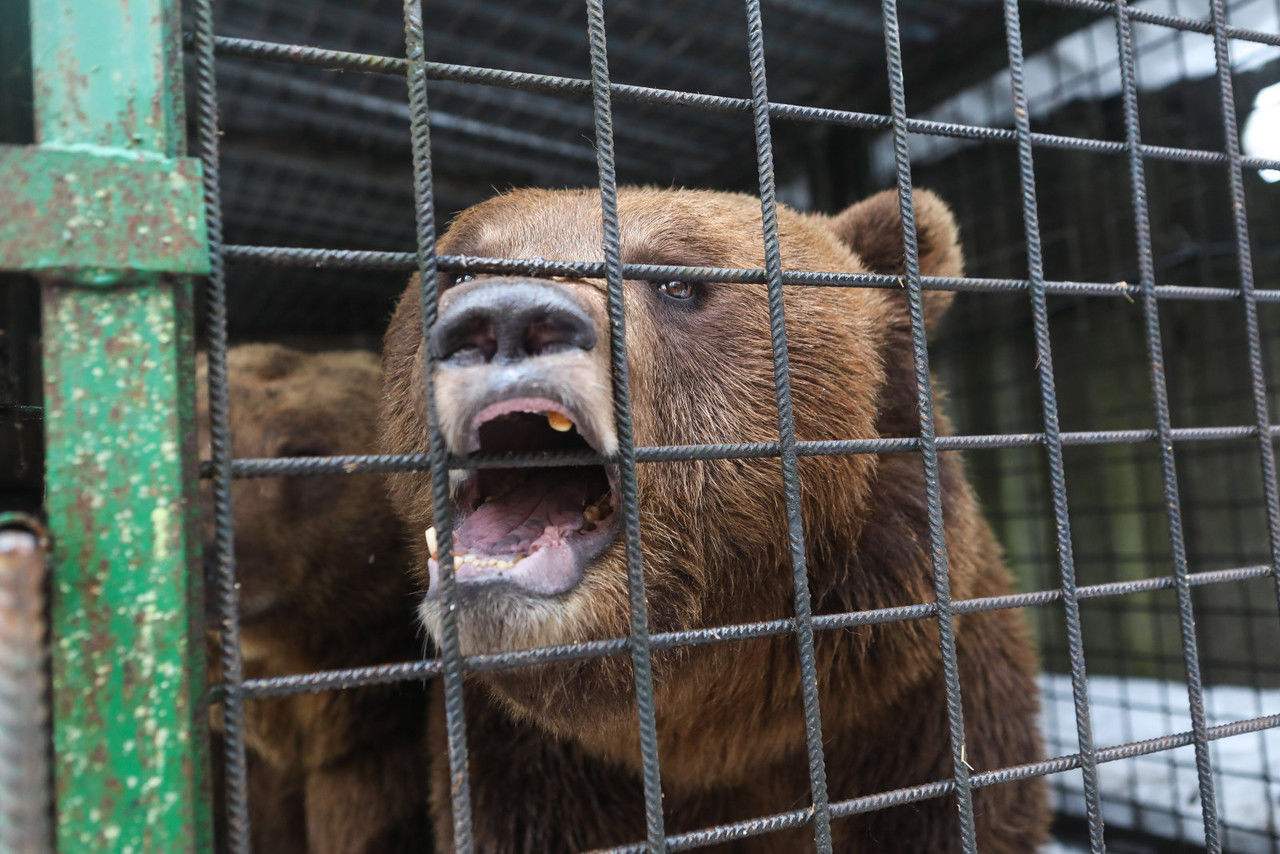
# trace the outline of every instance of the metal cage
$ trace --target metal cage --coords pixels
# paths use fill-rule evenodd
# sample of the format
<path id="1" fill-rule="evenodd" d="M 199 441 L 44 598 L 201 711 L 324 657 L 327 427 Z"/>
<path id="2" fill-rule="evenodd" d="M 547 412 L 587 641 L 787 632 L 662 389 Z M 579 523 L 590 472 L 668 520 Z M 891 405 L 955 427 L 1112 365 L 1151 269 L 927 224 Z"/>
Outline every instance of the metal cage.
<path id="1" fill-rule="evenodd" d="M 445 689 L 454 840 L 471 851 L 465 674 L 598 656 L 628 656 L 635 676 L 647 836 L 619 851 L 683 850 L 803 826 L 819 851 L 831 851 L 830 825 L 842 817 L 931 798 L 952 799 L 961 817 L 960 849 L 975 853 L 972 791 L 1038 775 L 1054 780 L 1061 836 L 1091 850 L 1280 851 L 1280 503 L 1275 466 L 1280 201 L 1268 181 L 1280 154 L 1245 150 L 1241 130 L 1266 86 L 1280 81 L 1280 7 L 1272 0 L 1071 0 L 839 3 L 817 0 L 702 0 L 696 3 L 587 0 L 544 5 L 405 0 L 402 17 L 371 1 L 187 0 L 124 0 L 104 7 L 79 0 L 8 0 L 13 21 L 28 20 L 34 83 L 16 71 L 0 126 L 0 192 L 14 217 L 0 223 L 8 334 L 0 339 L 0 437 L 43 435 L 0 463 L 2 493 L 26 510 L 42 456 L 45 513 L 52 538 L 53 736 L 58 848 L 210 846 L 205 783 L 205 702 L 221 703 L 226 723 L 226 824 L 230 850 L 249 850 L 243 705 L 254 698 L 394 681 L 440 679 Z M 418 470 L 433 474 L 444 596 L 453 597 L 449 469 L 584 463 L 583 457 L 451 458 L 436 427 L 425 454 L 233 460 L 228 438 L 227 347 L 233 337 L 377 334 L 393 295 L 419 272 L 425 335 L 435 320 L 437 271 L 607 279 L 631 620 L 629 637 L 464 658 L 450 617 L 436 659 L 255 680 L 241 670 L 231 479 Z M 674 835 L 664 828 L 650 657 L 653 649 L 793 635 L 802 667 L 810 800 L 792 811 Z M 683 632 L 650 633 L 643 586 L 634 468 L 667 460 L 776 458 L 786 497 L 795 618 Z M 769 443 L 635 447 L 631 433 L 622 279 L 746 282 L 768 291 L 779 439 Z M 954 773 L 925 785 L 835 802 L 828 797 L 813 650 L 815 633 L 900 620 L 937 621 Z M 811 613 L 798 485 L 799 458 L 835 454 L 917 454 L 926 477 L 935 599 L 899 608 L 815 616 Z M 794 436 L 782 286 L 907 288 L 911 307 L 920 437 L 804 442 Z M 975 774 L 966 761 L 953 618 L 998 609 L 1026 609 L 1043 650 L 1048 759 Z M 761 196 L 766 267 L 738 270 L 622 264 L 616 207 L 618 180 L 743 188 Z M 438 223 L 502 183 L 599 186 L 604 218 L 603 264 L 438 255 Z M 830 210 L 877 186 L 897 186 L 907 251 L 905 278 L 783 269 L 778 246 L 777 202 Z M 939 454 L 961 451 L 1018 579 L 1017 594 L 952 600 L 937 473 Z M 970 256 L 969 278 L 921 276 L 910 187 L 934 187 L 956 206 Z M 213 481 L 222 684 L 206 687 L 192 491 L 198 476 Z M 191 444 L 195 338 L 208 345 L 213 459 L 197 461 Z M 925 340 L 922 293 L 935 288 L 965 294 L 933 343 Z M 932 370 L 949 388 L 955 436 L 934 431 Z M 39 333 L 29 283 L 15 274 L 40 277 Z"/>

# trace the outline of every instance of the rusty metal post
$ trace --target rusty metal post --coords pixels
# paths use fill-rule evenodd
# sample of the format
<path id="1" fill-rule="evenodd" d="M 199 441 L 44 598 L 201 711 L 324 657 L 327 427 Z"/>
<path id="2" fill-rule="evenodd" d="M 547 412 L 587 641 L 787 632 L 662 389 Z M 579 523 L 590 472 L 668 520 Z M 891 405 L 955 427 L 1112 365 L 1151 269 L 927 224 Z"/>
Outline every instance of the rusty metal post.
<path id="1" fill-rule="evenodd" d="M 0 148 L 0 267 L 41 274 L 46 453 L 46 511 L 52 539 L 50 609 L 52 643 L 54 770 L 59 851 L 122 850 L 172 852 L 208 849 L 210 837 L 205 781 L 207 732 L 195 490 L 192 284 L 189 275 L 208 272 L 199 162 L 185 156 L 179 0 L 30 0 L 36 145 Z"/>
<path id="2" fill-rule="evenodd" d="M 36 520 L 14 514 L 0 514 L 0 852 L 7 854 L 43 854 L 52 850 L 50 782 L 48 757 L 51 745 L 48 723 L 47 649 L 45 643 L 45 588 L 48 539 Z"/>

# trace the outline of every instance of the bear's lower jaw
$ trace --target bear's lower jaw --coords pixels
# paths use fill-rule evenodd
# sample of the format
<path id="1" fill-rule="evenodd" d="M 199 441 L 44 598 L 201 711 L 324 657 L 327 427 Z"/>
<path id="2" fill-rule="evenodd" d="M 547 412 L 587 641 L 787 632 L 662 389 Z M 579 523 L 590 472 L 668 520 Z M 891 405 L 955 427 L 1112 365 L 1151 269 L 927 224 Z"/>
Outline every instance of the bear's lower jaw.
<path id="1" fill-rule="evenodd" d="M 532 593 L 508 580 L 479 581 L 463 580 L 455 586 L 455 615 L 460 649 L 463 655 L 491 654 L 531 649 L 582 640 L 586 631 L 600 619 L 599 604 L 590 593 L 591 580 L 578 583 L 566 593 L 551 596 Z M 420 621 L 437 645 L 442 645 L 444 640 L 443 618 L 447 605 L 437 590 L 425 596 L 419 604 Z"/>
<path id="2" fill-rule="evenodd" d="M 522 553 L 484 555 L 467 552 L 454 554 L 454 578 L 459 597 L 470 603 L 480 598 L 480 588 L 507 586 L 513 596 L 558 597 L 573 590 L 582 579 L 586 564 L 600 549 L 592 546 L 608 544 L 615 532 L 608 530 L 600 531 L 601 536 L 588 541 L 583 538 L 572 540 L 548 526 L 545 533 L 534 542 L 532 550 Z M 439 563 L 434 557 L 428 561 L 429 579 L 428 599 L 443 600 Z"/>

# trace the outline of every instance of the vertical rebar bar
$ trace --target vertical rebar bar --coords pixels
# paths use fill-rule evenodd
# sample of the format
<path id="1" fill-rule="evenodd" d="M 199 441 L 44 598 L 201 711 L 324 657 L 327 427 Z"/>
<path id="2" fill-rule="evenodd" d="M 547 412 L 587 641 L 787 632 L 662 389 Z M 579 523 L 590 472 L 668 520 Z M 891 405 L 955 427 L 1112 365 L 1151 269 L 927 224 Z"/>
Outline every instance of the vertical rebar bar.
<path id="1" fill-rule="evenodd" d="M 231 500 L 231 449 L 227 355 L 228 350 L 225 260 L 222 253 L 223 239 L 219 157 L 219 123 L 214 49 L 213 0 L 193 0 L 197 110 L 197 146 L 203 169 L 205 211 L 211 267 L 206 286 L 208 357 L 208 389 L 211 447 L 214 529 L 213 550 L 219 628 L 221 677 L 224 687 L 223 704 L 226 843 L 233 854 L 247 854 L 250 849 L 246 747 L 244 729 L 244 700 L 240 692 L 243 681 L 234 545 L 235 539 Z"/>
<path id="2" fill-rule="evenodd" d="M 939 632 L 961 844 L 965 854 L 976 854 L 977 848 L 969 764 L 966 759 L 965 732 L 940 484 L 927 339 L 924 316 L 908 139 L 904 74 L 897 0 L 882 0 L 882 11 L 890 94 L 891 122 L 896 179 L 902 223 L 907 286 L 913 345 L 914 368 L 920 423 L 920 441 L 925 483 Z"/>
<path id="3" fill-rule="evenodd" d="M 636 698 L 645 809 L 647 849 L 655 854 L 666 851 L 662 805 L 662 795 L 647 607 L 643 581 L 642 545 L 639 518 L 626 337 L 620 234 L 606 30 L 603 0 L 587 0 L 588 28 L 595 137 L 602 212 L 603 248 L 607 286 L 607 309 L 609 318 L 613 405 L 618 447 L 617 459 L 627 563 L 630 616 L 629 642 Z"/>
<path id="4" fill-rule="evenodd" d="M 1044 286 L 1044 270 L 1035 171 L 1030 135 L 1029 103 L 1025 87 L 1023 46 L 1018 0 L 1004 0 L 1006 40 L 1010 71 L 1028 264 L 1035 344 L 1048 465 L 1069 652 L 1071 684 L 1091 850 L 1096 854 L 1105 851 L 1104 828 L 1100 804 L 1081 621 L 1059 419 L 1059 410 L 1053 362 L 1047 303 Z"/>
<path id="5" fill-rule="evenodd" d="M 1247 350 L 1250 369 L 1250 384 L 1254 408 L 1273 583 L 1277 606 L 1277 616 L 1280 616 L 1280 495 L 1278 491 L 1274 443 L 1271 433 L 1268 393 L 1249 233 L 1239 128 L 1237 119 L 1224 0 L 1210 0 L 1210 19 L 1212 26 L 1216 72 L 1219 92 L 1232 214 L 1232 225 L 1245 321 Z M 1280 839 L 1276 837 L 1277 817 L 1276 803 L 1268 798 L 1267 824 L 1270 831 L 1272 851 L 1280 849 Z M 1267 743 L 1263 738 L 1260 745 L 1264 774 L 1262 785 L 1270 790 L 1270 768 L 1268 764 Z M 1246 625 L 1251 631 L 1253 622 L 1246 617 Z"/>
<path id="6" fill-rule="evenodd" d="M 1188 567 L 1181 507 L 1172 439 L 1172 427 L 1155 284 L 1150 220 L 1138 112 L 1136 72 L 1130 13 L 1126 0 L 1114 0 L 1114 11 L 1119 54 L 1126 143 L 1129 167 L 1146 338 L 1156 423 L 1164 499 L 1169 530 L 1182 650 L 1187 680 L 1188 703 L 1191 720 L 1206 847 L 1211 854 L 1222 851 L 1211 759 L 1208 747 L 1204 702 L 1193 605 L 1188 578 Z"/>
<path id="7" fill-rule="evenodd" d="M 425 36 L 421 0 L 403 0 L 412 152 L 419 295 L 423 338 L 421 346 L 425 361 L 424 392 L 427 404 L 434 521 L 438 537 L 437 559 L 443 606 L 441 645 L 454 847 L 459 854 L 468 854 L 473 850 L 471 804 L 464 705 L 463 665 L 457 622 L 457 598 L 453 554 L 453 512 L 449 484 L 448 451 L 440 426 L 434 393 L 434 360 L 428 343 L 437 318 L 439 292 L 436 253 L 436 232 L 427 83 Z"/>
<path id="8" fill-rule="evenodd" d="M 828 792 L 809 584 L 801 502 L 793 404 L 782 286 L 782 269 L 772 142 L 763 37 L 763 24 L 759 0 L 746 0 L 748 51 L 768 295 L 781 470 L 783 482 L 790 561 L 792 569 L 795 612 L 795 633 L 800 661 L 801 687 L 815 844 L 823 854 L 832 850 L 830 806 Z"/>
<path id="9" fill-rule="evenodd" d="M 1264 366 L 1243 175 L 1241 146 L 1235 105 L 1228 39 L 1226 33 L 1226 14 L 1223 0 L 1210 0 L 1210 17 L 1213 28 L 1215 62 L 1222 118 L 1232 212 L 1232 223 L 1242 300 L 1245 316 L 1247 348 L 1250 368 L 1250 381 L 1259 449 L 1272 570 L 1277 600 L 1277 611 L 1280 616 L 1280 491 L 1277 486 L 1277 475 L 1273 440 L 1271 436 L 1267 385 Z"/>

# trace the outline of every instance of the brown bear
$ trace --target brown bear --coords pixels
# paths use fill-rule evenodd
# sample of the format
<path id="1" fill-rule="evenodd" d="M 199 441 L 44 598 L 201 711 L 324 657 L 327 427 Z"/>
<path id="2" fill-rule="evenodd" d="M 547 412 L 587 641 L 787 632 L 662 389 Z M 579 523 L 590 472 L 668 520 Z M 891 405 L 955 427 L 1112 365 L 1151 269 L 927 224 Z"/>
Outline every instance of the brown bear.
<path id="1" fill-rule="evenodd" d="M 476 673 L 467 680 L 465 707 L 475 849 L 486 853 L 575 851 L 644 840 L 641 766 L 631 659 L 621 656 Z M 436 410 L 445 441 L 454 454 L 579 450 L 616 452 L 605 284 L 596 279 L 440 274 L 440 314 L 429 336 Z M 616 469 L 597 466 L 457 470 L 450 472 L 458 628 L 465 655 L 627 636 L 628 590 Z M 654 651 L 653 670 L 666 831 L 671 834 L 795 809 L 810 803 L 798 653 L 790 635 Z M 665 632 L 790 617 L 794 606 L 781 470 L 775 459 L 641 462 L 636 469 L 645 588 L 651 630 Z M 626 281 L 624 290 L 635 445 L 777 442 L 779 429 L 766 288 L 748 284 Z M 937 622 L 931 618 L 815 633 L 827 783 L 833 801 L 949 778 L 953 773 Z M 916 453 L 804 456 L 799 467 L 805 542 L 814 613 L 827 614 L 932 602 L 934 595 L 923 468 Z M 820 440 L 919 435 L 907 294 L 900 289 L 790 286 L 783 288 L 797 439 Z M 1021 613 L 998 611 L 955 619 L 966 728 L 965 759 L 980 772 L 1038 759 L 1036 663 Z M 618 199 L 623 262 L 758 269 L 765 264 L 759 199 L 720 192 L 625 188 Z M 439 242 L 442 254 L 569 261 L 602 260 L 599 192 L 522 190 L 499 196 L 462 212 Z M 883 192 L 831 218 L 778 208 L 784 269 L 902 274 L 904 259 L 897 195 Z M 402 298 L 384 341 L 381 434 L 385 453 L 423 452 L 429 447 L 419 289 L 413 282 Z M 1011 580 L 955 454 L 945 454 L 939 477 L 954 598 L 1007 594 Z M 837 851 L 943 852 L 960 849 L 957 804 L 950 795 L 833 821 Z M 1049 818 L 1042 779 L 980 788 L 973 795 L 979 850 L 1028 853 L 1045 837 Z M 388 478 L 394 507 L 415 535 L 416 564 L 428 588 L 421 617 L 438 639 L 442 623 L 430 475 L 419 471 Z M 959 276 L 963 259 L 952 215 L 935 195 L 915 193 L 922 272 Z M 453 850 L 442 709 L 432 706 L 433 811 L 439 850 Z M 727 850 L 791 852 L 813 849 L 812 830 L 804 827 L 729 843 Z M 942 316 L 952 294 L 930 290 L 924 307 L 930 327 Z"/>
<path id="2" fill-rule="evenodd" d="M 403 534 L 390 509 L 379 474 L 239 479 L 233 482 L 232 501 L 244 676 L 257 678 L 410 660 L 422 655 Z M 419 683 L 401 683 L 249 700 L 245 711 L 253 849 L 264 852 L 421 852 L 430 848 L 424 737 L 426 689 Z M 362 351 L 302 352 L 273 344 L 233 347 L 227 355 L 232 449 L 236 457 L 291 457 L 371 452 L 374 445 L 379 375 L 377 355 Z M 206 540 L 213 538 L 211 496 L 206 485 L 204 521 Z M 199 359 L 200 389 L 206 387 L 207 363 Z M 220 743 L 215 751 L 215 782 L 221 775 Z M 207 402 L 201 394 L 201 425 L 207 425 Z M 216 634 L 210 643 L 215 672 L 218 663 Z M 215 731 L 221 731 L 220 706 L 213 717 Z M 202 445 L 207 456 L 209 436 L 203 429 Z"/>

